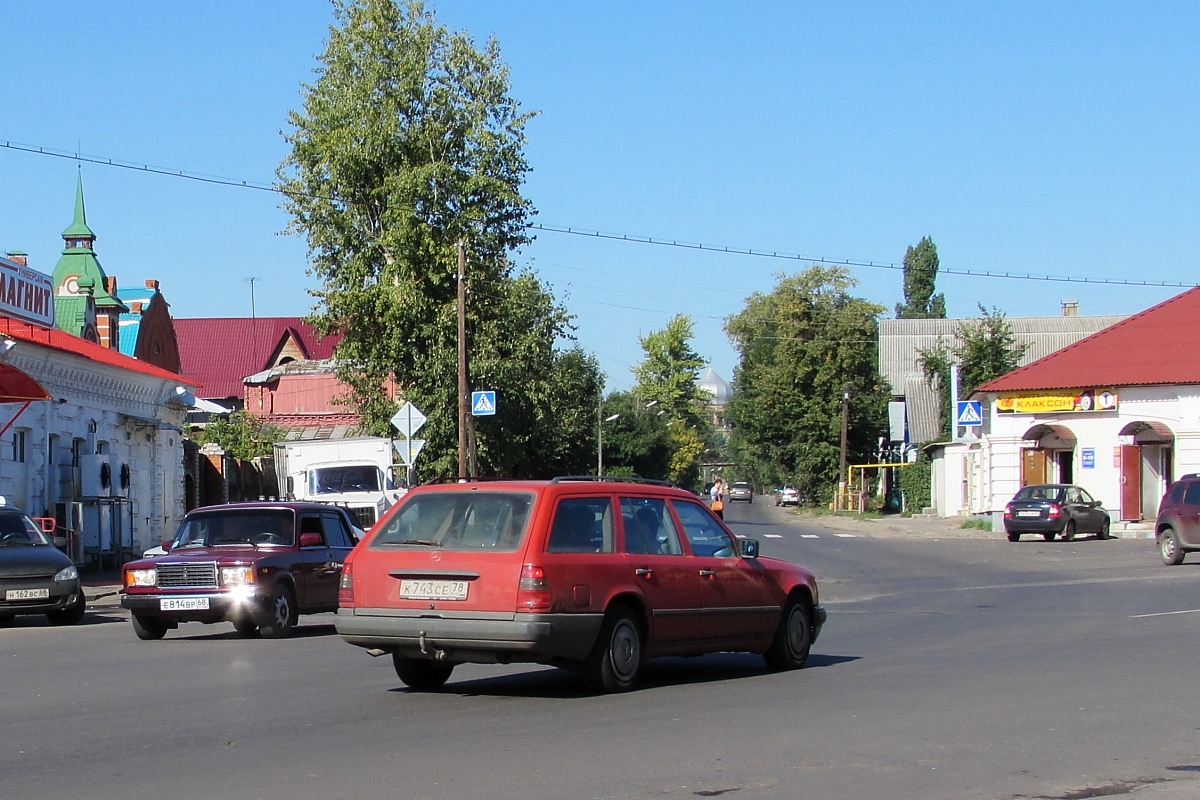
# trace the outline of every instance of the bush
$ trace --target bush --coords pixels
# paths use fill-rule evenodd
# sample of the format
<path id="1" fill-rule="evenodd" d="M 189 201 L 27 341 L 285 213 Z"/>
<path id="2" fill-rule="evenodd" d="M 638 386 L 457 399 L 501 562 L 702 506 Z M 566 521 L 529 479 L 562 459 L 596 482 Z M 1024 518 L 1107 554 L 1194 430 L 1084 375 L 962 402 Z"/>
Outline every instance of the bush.
<path id="1" fill-rule="evenodd" d="M 907 508 L 910 512 L 918 512 L 931 505 L 931 463 L 925 452 L 921 451 L 918 463 L 899 468 L 899 481 L 901 490 L 904 495 Z"/>

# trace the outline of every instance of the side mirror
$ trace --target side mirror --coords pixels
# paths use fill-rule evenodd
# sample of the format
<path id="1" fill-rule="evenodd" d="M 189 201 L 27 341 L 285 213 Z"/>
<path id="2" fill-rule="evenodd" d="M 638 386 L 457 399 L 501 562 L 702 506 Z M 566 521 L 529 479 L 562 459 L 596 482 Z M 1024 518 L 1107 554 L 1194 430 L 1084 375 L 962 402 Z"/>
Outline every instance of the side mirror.
<path id="1" fill-rule="evenodd" d="M 173 540 L 167 540 L 162 542 L 161 546 L 164 552 L 169 552 L 173 544 Z"/>
<path id="2" fill-rule="evenodd" d="M 68 543 L 66 537 L 62 536 L 53 536 L 52 539 L 52 544 L 57 548 L 65 548 Z"/>
<path id="3" fill-rule="evenodd" d="M 759 542 L 755 539 L 747 538 L 745 539 L 739 539 L 739 547 L 740 553 L 743 558 L 757 558 L 759 555 Z"/>
<path id="4" fill-rule="evenodd" d="M 323 545 L 323 540 L 321 534 L 313 532 L 305 532 L 300 535 L 299 545 L 301 548 L 312 547 L 319 547 Z"/>

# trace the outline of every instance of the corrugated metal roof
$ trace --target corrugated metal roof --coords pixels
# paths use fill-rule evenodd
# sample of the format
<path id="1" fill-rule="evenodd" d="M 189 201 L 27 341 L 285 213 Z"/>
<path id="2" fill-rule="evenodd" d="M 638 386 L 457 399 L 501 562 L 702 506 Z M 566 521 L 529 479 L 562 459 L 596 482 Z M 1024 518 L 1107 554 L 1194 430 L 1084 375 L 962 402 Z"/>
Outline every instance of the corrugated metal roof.
<path id="1" fill-rule="evenodd" d="M 1200 286 L 1189 290 L 980 386 L 979 391 L 1019 391 L 1068 388 L 1190 384 L 1200 384 L 1200 327 L 1194 323 L 1200 316 Z"/>
<path id="2" fill-rule="evenodd" d="M 934 348 L 940 339 L 951 346 L 957 338 L 960 324 L 975 322 L 978 318 L 961 319 L 886 319 L 879 322 L 879 370 L 892 387 L 894 394 L 905 397 L 910 439 L 914 443 L 930 441 L 939 435 L 938 414 L 938 398 L 926 382 L 919 362 L 920 351 Z M 1028 363 L 1045 356 L 1126 319 L 1126 315 L 1100 315 L 1096 316 L 1023 317 L 1007 318 L 1016 340 L 1030 345 L 1021 363 Z"/>
<path id="3" fill-rule="evenodd" d="M 322 337 L 300 317 L 264 317 L 260 318 L 206 318 L 174 320 L 183 374 L 201 385 L 197 395 L 206 399 L 240 398 L 244 396 L 243 379 L 271 367 L 270 360 L 284 337 L 289 334 L 295 337 L 307 358 L 321 360 L 332 358 L 340 335 Z"/>

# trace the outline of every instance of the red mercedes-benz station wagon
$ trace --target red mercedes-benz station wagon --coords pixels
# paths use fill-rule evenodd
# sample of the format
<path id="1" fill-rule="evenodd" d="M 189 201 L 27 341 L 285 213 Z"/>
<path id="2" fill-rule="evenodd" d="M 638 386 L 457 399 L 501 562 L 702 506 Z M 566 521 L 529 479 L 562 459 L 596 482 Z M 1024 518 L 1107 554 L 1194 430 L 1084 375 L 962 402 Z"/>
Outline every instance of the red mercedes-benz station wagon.
<path id="1" fill-rule="evenodd" d="M 738 650 L 762 654 L 769 668 L 784 670 L 803 666 L 826 618 L 813 573 L 801 566 L 758 555 L 758 541 L 737 538 L 692 493 L 653 481 L 585 478 L 445 483 L 415 488 L 385 514 L 343 564 L 336 628 L 346 641 L 378 655 L 391 655 L 399 679 L 413 689 L 434 689 L 447 682 L 456 663 L 546 663 L 581 671 L 596 691 L 625 691 L 635 686 L 644 658 Z"/>

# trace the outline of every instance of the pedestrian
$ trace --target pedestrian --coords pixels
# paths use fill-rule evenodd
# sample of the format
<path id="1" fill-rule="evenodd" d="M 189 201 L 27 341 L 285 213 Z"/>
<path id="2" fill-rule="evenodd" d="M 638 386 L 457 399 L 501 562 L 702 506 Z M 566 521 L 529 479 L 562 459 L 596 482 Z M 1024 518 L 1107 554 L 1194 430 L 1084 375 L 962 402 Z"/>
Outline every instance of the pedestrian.
<path id="1" fill-rule="evenodd" d="M 710 508 L 717 517 L 723 519 L 723 504 L 724 506 L 723 495 L 724 485 L 722 480 L 719 476 L 714 482 L 710 490 L 711 503 Z"/>

